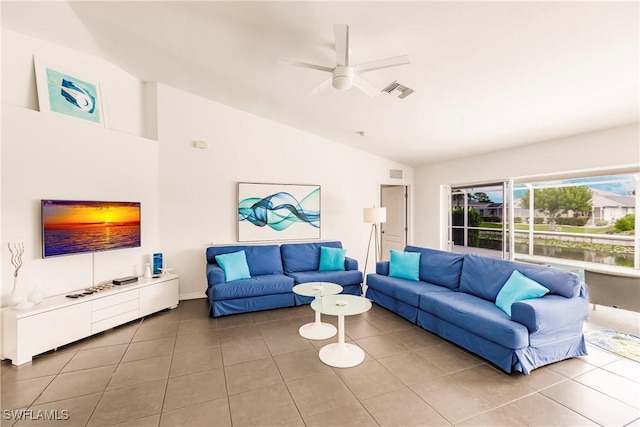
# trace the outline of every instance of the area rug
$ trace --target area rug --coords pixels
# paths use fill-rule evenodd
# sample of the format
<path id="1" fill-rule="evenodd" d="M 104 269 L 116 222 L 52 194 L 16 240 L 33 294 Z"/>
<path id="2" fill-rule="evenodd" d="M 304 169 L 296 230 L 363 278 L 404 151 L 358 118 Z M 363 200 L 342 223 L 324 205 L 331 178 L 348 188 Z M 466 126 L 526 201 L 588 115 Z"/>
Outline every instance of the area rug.
<path id="1" fill-rule="evenodd" d="M 633 360 L 640 362 L 640 337 L 610 330 L 589 330 L 584 332 L 585 339 L 588 343 L 608 351 Z"/>

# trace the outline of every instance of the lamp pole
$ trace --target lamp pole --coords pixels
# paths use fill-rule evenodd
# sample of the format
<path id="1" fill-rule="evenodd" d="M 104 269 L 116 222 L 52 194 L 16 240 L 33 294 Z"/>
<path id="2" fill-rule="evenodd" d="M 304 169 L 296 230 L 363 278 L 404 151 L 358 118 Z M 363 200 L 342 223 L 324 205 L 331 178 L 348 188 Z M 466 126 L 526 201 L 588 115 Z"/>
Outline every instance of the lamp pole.
<path id="1" fill-rule="evenodd" d="M 371 243 L 375 234 L 374 245 L 375 243 L 375 261 L 378 262 L 381 257 L 378 233 L 378 224 L 381 223 L 386 222 L 386 208 L 382 207 L 378 208 L 375 207 L 371 208 L 364 208 L 363 213 L 363 222 L 371 224 L 371 230 L 369 240 L 367 247 L 367 253 L 365 261 L 364 274 L 365 278 L 367 273 L 367 269 Z"/>

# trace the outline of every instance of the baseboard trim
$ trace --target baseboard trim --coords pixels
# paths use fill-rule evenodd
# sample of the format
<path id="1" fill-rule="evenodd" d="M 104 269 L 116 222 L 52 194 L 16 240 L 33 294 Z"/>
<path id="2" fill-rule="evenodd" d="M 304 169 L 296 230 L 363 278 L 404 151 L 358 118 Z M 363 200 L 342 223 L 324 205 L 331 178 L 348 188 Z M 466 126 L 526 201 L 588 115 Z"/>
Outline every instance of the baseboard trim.
<path id="1" fill-rule="evenodd" d="M 180 294 L 179 296 L 179 300 L 186 300 L 197 299 L 206 298 L 206 294 L 205 296 L 204 293 L 198 292 L 196 293 Z"/>

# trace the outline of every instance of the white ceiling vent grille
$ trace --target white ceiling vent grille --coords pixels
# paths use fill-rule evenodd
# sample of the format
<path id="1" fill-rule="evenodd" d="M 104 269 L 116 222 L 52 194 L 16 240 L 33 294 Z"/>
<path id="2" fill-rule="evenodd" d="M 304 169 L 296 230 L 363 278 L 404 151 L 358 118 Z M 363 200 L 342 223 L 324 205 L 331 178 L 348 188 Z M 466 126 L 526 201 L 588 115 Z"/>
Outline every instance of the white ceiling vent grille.
<path id="1" fill-rule="evenodd" d="M 391 95 L 395 91 L 399 92 L 398 98 L 403 99 L 405 98 L 414 92 L 414 90 L 405 86 L 401 84 L 396 81 L 394 81 L 382 90 L 381 92 L 385 92 Z"/>
<path id="2" fill-rule="evenodd" d="M 390 178 L 395 179 L 402 179 L 403 177 L 403 171 L 401 170 L 396 170 L 392 169 L 391 171 L 390 169 Z"/>

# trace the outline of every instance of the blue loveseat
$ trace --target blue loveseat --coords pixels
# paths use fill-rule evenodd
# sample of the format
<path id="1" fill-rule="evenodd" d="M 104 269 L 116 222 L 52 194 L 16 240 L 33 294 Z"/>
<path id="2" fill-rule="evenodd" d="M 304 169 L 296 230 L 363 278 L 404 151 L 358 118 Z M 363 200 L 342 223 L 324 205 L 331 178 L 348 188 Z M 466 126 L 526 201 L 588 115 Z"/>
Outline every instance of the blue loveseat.
<path id="1" fill-rule="evenodd" d="M 420 253 L 419 281 L 389 276 L 389 261 L 377 263 L 376 274 L 368 274 L 366 297 L 414 323 L 490 361 L 506 372 L 518 371 L 528 375 L 532 369 L 557 361 L 587 354 L 583 333 L 583 324 L 588 314 L 588 288 L 576 274 L 547 267 L 468 254 L 464 255 L 407 245 L 405 251 Z M 495 305 L 496 297 L 515 269 L 550 290 L 544 297 L 515 302 L 511 306 L 511 317 Z"/>
<path id="2" fill-rule="evenodd" d="M 319 271 L 321 247 L 342 248 L 341 241 L 303 243 L 276 245 L 251 245 L 211 246 L 206 249 L 206 267 L 207 287 L 206 294 L 210 302 L 209 315 L 212 317 L 306 304 L 312 299 L 294 294 L 292 288 L 297 284 L 315 281 L 325 281 L 343 285 L 343 293 L 360 295 L 363 276 L 359 270 L 357 260 L 347 257 L 345 259 L 344 271 Z M 251 278 L 225 282 L 225 273 L 216 260 L 217 255 L 229 254 L 244 250 Z"/>

